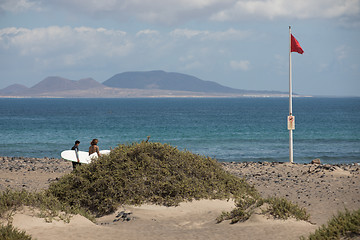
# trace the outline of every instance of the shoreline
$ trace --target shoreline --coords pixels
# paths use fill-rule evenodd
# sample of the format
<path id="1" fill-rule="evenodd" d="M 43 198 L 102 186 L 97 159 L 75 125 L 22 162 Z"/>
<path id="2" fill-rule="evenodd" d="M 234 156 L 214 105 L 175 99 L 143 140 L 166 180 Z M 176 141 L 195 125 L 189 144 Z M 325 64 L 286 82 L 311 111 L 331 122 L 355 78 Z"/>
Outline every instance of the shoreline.
<path id="1" fill-rule="evenodd" d="M 238 239 L 239 233 L 243 234 L 244 238 L 262 239 L 271 235 L 270 239 L 297 239 L 301 236 L 313 231 L 319 227 L 340 211 L 349 210 L 356 210 L 360 208 L 360 164 L 354 164 L 307 164 L 268 162 L 221 162 L 223 169 L 234 175 L 245 179 L 249 184 L 253 184 L 262 197 L 272 196 L 285 198 L 305 208 L 310 214 L 310 223 L 289 220 L 285 221 L 264 219 L 256 215 L 253 220 L 231 225 L 227 222 L 215 224 L 214 217 L 230 207 L 226 201 L 216 203 L 217 207 L 215 208 L 215 202 L 199 202 L 195 201 L 183 204 L 184 208 L 155 207 L 144 205 L 139 207 L 131 206 L 125 206 L 127 210 L 131 210 L 136 219 L 127 223 L 113 222 L 117 212 L 96 220 L 100 223 L 109 223 L 102 225 L 90 224 L 78 228 L 82 235 L 94 227 L 105 234 L 114 234 L 105 239 L 111 239 L 118 234 L 123 234 L 130 239 L 139 239 L 135 230 L 144 226 L 140 236 L 161 236 L 157 239 L 179 239 L 183 236 L 192 238 L 184 233 L 188 231 L 204 236 L 196 239 L 217 239 L 211 234 L 215 232 L 217 237 L 225 236 L 229 239 Z M 72 171 L 72 162 L 54 158 L 32 158 L 0 157 L 0 192 L 7 188 L 20 190 L 24 189 L 30 191 L 40 191 L 47 188 L 51 182 Z M 38 227 L 23 225 L 22 221 L 24 214 L 18 217 L 20 222 L 15 224 L 28 232 L 38 239 L 46 239 L 44 232 L 48 235 L 51 228 L 53 236 L 59 237 L 66 228 L 49 224 L 41 223 Z M 198 206 L 206 203 L 208 204 L 202 212 L 197 212 Z M 302 230 L 295 234 L 291 230 L 295 226 Z M 249 228 L 247 236 L 243 231 Z M 252 235 L 259 230 L 256 236 Z"/>
<path id="2" fill-rule="evenodd" d="M 283 160 L 278 161 L 275 159 L 267 159 L 259 158 L 259 159 L 255 161 L 247 160 L 225 160 L 218 159 L 215 157 L 210 157 L 213 159 L 222 164 L 236 164 L 257 163 L 283 164 L 290 163 L 287 159 L 287 161 L 283 161 Z M 60 154 L 57 154 L 57 157 L 51 157 L 43 156 L 45 157 L 27 156 L 0 156 L 0 160 L 3 159 L 28 160 L 45 159 L 52 159 L 57 160 L 64 161 L 60 156 Z M 320 158 L 321 163 L 319 164 L 324 165 L 339 166 L 355 165 L 359 165 L 360 167 L 360 157 L 359 160 L 351 160 L 344 162 L 342 162 L 332 163 L 327 160 L 321 160 Z M 311 161 L 316 159 L 300 161 L 294 161 L 293 164 L 298 164 L 303 165 L 312 164 Z"/>

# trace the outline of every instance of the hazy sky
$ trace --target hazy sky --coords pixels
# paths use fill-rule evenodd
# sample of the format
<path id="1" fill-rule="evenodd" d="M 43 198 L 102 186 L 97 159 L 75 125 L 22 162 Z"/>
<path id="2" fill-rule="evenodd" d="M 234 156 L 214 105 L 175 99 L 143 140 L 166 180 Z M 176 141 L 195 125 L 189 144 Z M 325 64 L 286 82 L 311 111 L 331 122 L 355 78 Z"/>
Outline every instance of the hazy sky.
<path id="1" fill-rule="evenodd" d="M 273 90 L 288 91 L 289 25 L 292 25 L 292 32 L 303 48 L 305 54 L 292 53 L 293 75 L 293 88 L 295 93 L 317 95 L 360 96 L 360 0 L 184 0 L 0 0 L 0 89 L 12 84 L 18 83 L 31 87 L 48 76 L 59 76 L 74 80 L 91 77 L 101 83 L 117 73 L 128 71 L 160 70 L 190 74 L 204 80 L 214 81 L 229 87 L 252 90 Z"/>

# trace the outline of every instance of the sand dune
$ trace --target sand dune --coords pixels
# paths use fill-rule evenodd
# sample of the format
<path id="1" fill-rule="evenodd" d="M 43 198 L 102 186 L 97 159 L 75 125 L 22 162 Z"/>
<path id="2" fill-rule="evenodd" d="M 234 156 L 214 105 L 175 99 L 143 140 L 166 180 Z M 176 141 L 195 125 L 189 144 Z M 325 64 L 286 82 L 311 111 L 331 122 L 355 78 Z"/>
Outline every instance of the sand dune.
<path id="1" fill-rule="evenodd" d="M 228 211 L 234 207 L 233 201 L 207 200 L 201 200 L 181 204 L 177 207 L 168 207 L 151 205 L 133 206 L 125 206 L 125 209 L 121 208 L 116 213 L 97 219 L 97 224 L 91 222 L 86 218 L 79 216 L 73 216 L 69 224 L 62 221 L 54 221 L 48 224 L 44 219 L 35 217 L 30 211 L 16 214 L 13 218 L 13 225 L 24 230 L 38 240 L 53 239 L 61 240 L 72 239 L 167 239 L 268 239 L 297 239 L 303 235 L 307 235 L 318 227 L 305 221 L 287 220 L 278 220 L 268 219 L 262 215 L 254 214 L 246 223 L 232 224 L 227 221 L 217 224 L 215 219 L 225 210 Z M 114 221 L 120 211 L 130 212 L 131 220 L 127 221 Z"/>

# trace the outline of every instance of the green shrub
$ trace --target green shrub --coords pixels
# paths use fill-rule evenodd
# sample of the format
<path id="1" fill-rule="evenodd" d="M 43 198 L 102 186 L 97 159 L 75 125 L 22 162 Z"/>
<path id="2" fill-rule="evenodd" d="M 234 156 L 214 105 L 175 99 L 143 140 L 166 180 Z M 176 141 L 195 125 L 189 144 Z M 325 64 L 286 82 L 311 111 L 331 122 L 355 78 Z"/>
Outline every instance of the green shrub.
<path id="1" fill-rule="evenodd" d="M 235 204 L 236 208 L 229 212 L 222 212 L 222 214 L 216 219 L 218 223 L 219 223 L 225 220 L 231 220 L 231 224 L 233 224 L 239 222 L 243 222 L 249 219 L 252 213 L 253 213 L 253 209 L 256 207 L 258 202 L 261 198 L 257 196 L 254 198 L 253 196 L 245 195 L 241 195 L 236 197 Z"/>
<path id="2" fill-rule="evenodd" d="M 236 208 L 229 212 L 224 212 L 217 218 L 217 222 L 219 223 L 225 220 L 231 220 L 232 225 L 233 223 L 242 222 L 248 220 L 252 214 L 255 208 L 262 206 L 266 203 L 268 204 L 266 208 L 261 212 L 264 214 L 269 214 L 276 218 L 285 220 L 292 216 L 298 220 L 303 220 L 307 221 L 309 219 L 309 215 L 304 208 L 300 208 L 297 204 L 294 204 L 287 200 L 283 198 L 265 198 L 267 199 L 259 198 L 253 198 L 250 196 L 246 195 L 236 199 Z"/>
<path id="3" fill-rule="evenodd" d="M 65 221 L 66 221 L 70 218 L 69 214 L 80 214 L 84 216 L 93 221 L 94 221 L 94 217 L 90 213 L 83 209 L 79 208 L 72 207 L 59 201 L 56 197 L 44 191 L 36 193 L 32 193 L 25 190 L 17 191 L 8 189 L 0 193 L 0 218 L 11 218 L 11 214 L 19 208 L 23 206 L 27 206 L 39 209 L 40 211 L 39 217 L 44 217 L 47 221 L 51 221 L 54 217 L 59 217 Z M 6 214 L 10 214 L 7 217 Z"/>
<path id="4" fill-rule="evenodd" d="M 11 210 L 15 210 L 19 207 L 23 205 L 29 205 L 31 204 L 33 199 L 33 195 L 30 193 L 24 190 L 20 191 L 13 191 L 9 189 L 6 190 L 0 193 L 0 218 L 4 217 L 4 214 Z"/>
<path id="5" fill-rule="evenodd" d="M 229 212 L 222 212 L 222 214 L 216 219 L 217 221 L 217 223 L 219 223 L 225 220 L 231 220 L 231 224 L 233 224 L 239 222 L 243 222 L 249 219 L 252 213 L 241 208 L 236 208 Z"/>
<path id="6" fill-rule="evenodd" d="M 26 231 L 21 231 L 15 228 L 11 225 L 5 225 L 7 226 L 1 225 L 0 228 L 0 239 L 3 240 L 29 240 L 33 239 L 28 235 L 24 232 Z"/>
<path id="7" fill-rule="evenodd" d="M 264 202 L 269 204 L 269 207 L 262 213 L 268 213 L 276 218 L 285 220 L 289 218 L 289 217 L 293 217 L 297 219 L 297 220 L 301 220 L 308 221 L 310 216 L 306 211 L 306 209 L 300 207 L 296 204 L 292 203 L 292 202 L 285 199 L 286 198 L 280 198 L 272 197 L 263 200 Z"/>
<path id="8" fill-rule="evenodd" d="M 344 213 L 337 213 L 339 214 L 328 221 L 327 225 L 323 225 L 307 238 L 302 237 L 301 239 L 317 240 L 338 239 L 350 239 L 355 237 L 360 238 L 360 209 L 351 212 L 346 209 Z"/>
<path id="9" fill-rule="evenodd" d="M 242 195 L 258 196 L 257 191 L 243 180 L 224 171 L 222 167 L 216 160 L 191 153 L 187 151 L 180 151 L 176 148 L 165 144 L 144 142 L 125 145 L 120 145 L 111 152 L 109 156 L 104 156 L 88 165 L 83 166 L 63 177 L 57 182 L 50 185 L 48 192 L 64 203 L 77 208 L 84 208 L 99 216 L 113 212 L 122 204 L 134 204 L 151 203 L 169 206 L 176 206 L 182 201 L 207 198 L 212 199 L 224 199 Z"/>

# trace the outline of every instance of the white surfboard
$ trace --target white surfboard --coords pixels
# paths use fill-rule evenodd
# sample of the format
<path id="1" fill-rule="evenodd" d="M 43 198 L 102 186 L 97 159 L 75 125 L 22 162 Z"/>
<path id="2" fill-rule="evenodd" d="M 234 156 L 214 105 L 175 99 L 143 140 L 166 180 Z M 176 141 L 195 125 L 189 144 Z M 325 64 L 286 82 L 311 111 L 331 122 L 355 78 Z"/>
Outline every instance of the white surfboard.
<path id="1" fill-rule="evenodd" d="M 61 152 L 61 157 L 65 160 L 69 161 L 76 162 L 78 161 L 76 155 L 75 150 L 66 150 Z M 89 157 L 89 153 L 84 151 L 78 151 L 78 155 L 80 163 L 84 163 L 86 164 L 90 163 L 91 159 Z"/>
<path id="2" fill-rule="evenodd" d="M 90 161 L 98 158 L 98 154 L 95 152 L 88 156 L 87 161 L 92 162 Z M 101 155 L 106 155 L 110 154 L 110 150 L 101 150 L 99 151 Z"/>

